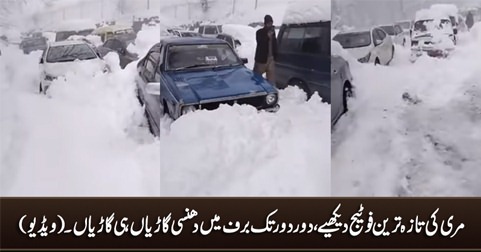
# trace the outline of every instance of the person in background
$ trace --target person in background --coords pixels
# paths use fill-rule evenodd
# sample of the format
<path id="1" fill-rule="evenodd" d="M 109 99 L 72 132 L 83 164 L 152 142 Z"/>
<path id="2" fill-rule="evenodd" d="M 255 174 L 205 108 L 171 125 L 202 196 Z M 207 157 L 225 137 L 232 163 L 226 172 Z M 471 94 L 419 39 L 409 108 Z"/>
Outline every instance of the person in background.
<path id="1" fill-rule="evenodd" d="M 269 15 L 264 16 L 264 27 L 260 29 L 256 32 L 256 38 L 257 44 L 256 48 L 255 57 L 254 72 L 260 75 L 266 74 L 267 79 L 272 85 L 276 86 L 275 77 L 275 62 L 277 55 L 277 43 L 276 36 L 273 24 L 273 18 Z"/>
<path id="2" fill-rule="evenodd" d="M 470 11 L 467 15 L 466 20 L 466 24 L 469 32 L 470 28 L 471 29 L 474 24 L 474 20 L 473 16 L 471 12 Z"/>

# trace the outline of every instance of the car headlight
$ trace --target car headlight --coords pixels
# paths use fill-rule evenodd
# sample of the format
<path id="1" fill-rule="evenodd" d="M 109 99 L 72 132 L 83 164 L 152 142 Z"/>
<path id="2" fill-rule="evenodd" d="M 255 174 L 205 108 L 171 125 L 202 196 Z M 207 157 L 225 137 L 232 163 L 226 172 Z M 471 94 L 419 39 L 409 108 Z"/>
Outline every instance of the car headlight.
<path id="1" fill-rule="evenodd" d="M 370 51 L 367 55 L 357 60 L 361 63 L 365 63 L 370 61 L 369 60 L 371 55 Z"/>
<path id="2" fill-rule="evenodd" d="M 195 106 L 184 106 L 186 107 L 182 107 L 181 113 L 183 114 L 181 115 L 184 115 L 188 113 L 193 112 L 196 110 Z"/>
<path id="3" fill-rule="evenodd" d="M 277 101 L 277 94 L 268 94 L 265 99 L 266 100 L 266 104 L 268 105 L 272 105 L 276 103 Z"/>

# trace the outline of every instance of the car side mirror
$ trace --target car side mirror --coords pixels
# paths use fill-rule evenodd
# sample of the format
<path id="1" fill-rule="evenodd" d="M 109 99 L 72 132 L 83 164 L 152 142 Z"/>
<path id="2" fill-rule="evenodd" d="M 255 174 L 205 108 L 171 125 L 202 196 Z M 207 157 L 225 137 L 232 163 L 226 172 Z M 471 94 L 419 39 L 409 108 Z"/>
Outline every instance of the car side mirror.
<path id="1" fill-rule="evenodd" d="M 375 40 L 376 47 L 377 46 L 379 45 L 382 44 L 383 40 Z"/>
<path id="2" fill-rule="evenodd" d="M 237 46 L 241 46 L 242 45 L 240 41 L 236 39 L 235 42 L 236 47 Z"/>
<path id="3" fill-rule="evenodd" d="M 458 31 L 459 30 L 455 29 L 453 31 L 455 35 L 457 35 Z"/>
<path id="4" fill-rule="evenodd" d="M 43 58 L 40 59 L 40 64 L 43 64 L 44 62 Z"/>
<path id="5" fill-rule="evenodd" d="M 160 82 L 149 82 L 146 87 L 146 92 L 151 95 L 160 95 Z"/>
<path id="6" fill-rule="evenodd" d="M 247 64 L 248 63 L 248 59 L 246 58 L 241 58 L 241 59 L 243 63 L 243 64 Z"/>

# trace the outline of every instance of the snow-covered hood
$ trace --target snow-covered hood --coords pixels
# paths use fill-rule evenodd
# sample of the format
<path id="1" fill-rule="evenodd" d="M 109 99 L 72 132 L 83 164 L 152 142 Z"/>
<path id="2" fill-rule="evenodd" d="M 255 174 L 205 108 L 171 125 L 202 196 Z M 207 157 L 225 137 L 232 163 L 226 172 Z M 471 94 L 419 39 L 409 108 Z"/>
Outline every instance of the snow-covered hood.
<path id="1" fill-rule="evenodd" d="M 355 58 L 358 59 L 362 58 L 369 54 L 371 50 L 371 46 L 365 46 L 367 47 L 350 48 L 344 49 L 347 51 Z"/>
<path id="2" fill-rule="evenodd" d="M 44 70 L 46 74 L 56 77 L 65 75 L 69 72 L 78 73 L 93 74 L 97 72 L 102 71 L 107 67 L 106 63 L 102 60 L 97 58 L 97 59 L 78 61 L 67 62 L 51 63 L 44 63 Z"/>

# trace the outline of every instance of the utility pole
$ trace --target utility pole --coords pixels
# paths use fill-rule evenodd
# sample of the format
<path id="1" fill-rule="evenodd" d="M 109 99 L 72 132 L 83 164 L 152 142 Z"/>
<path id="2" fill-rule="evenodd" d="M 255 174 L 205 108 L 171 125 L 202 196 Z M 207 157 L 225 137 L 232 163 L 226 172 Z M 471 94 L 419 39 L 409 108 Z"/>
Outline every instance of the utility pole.
<path id="1" fill-rule="evenodd" d="M 233 3 L 232 14 L 236 13 L 235 12 L 235 10 L 236 0 L 233 0 Z"/>
<path id="2" fill-rule="evenodd" d="M 150 10 L 150 0 L 147 0 L 147 10 Z"/>
<path id="3" fill-rule="evenodd" d="M 258 4 L 258 0 L 255 0 L 255 9 L 257 9 Z"/>

